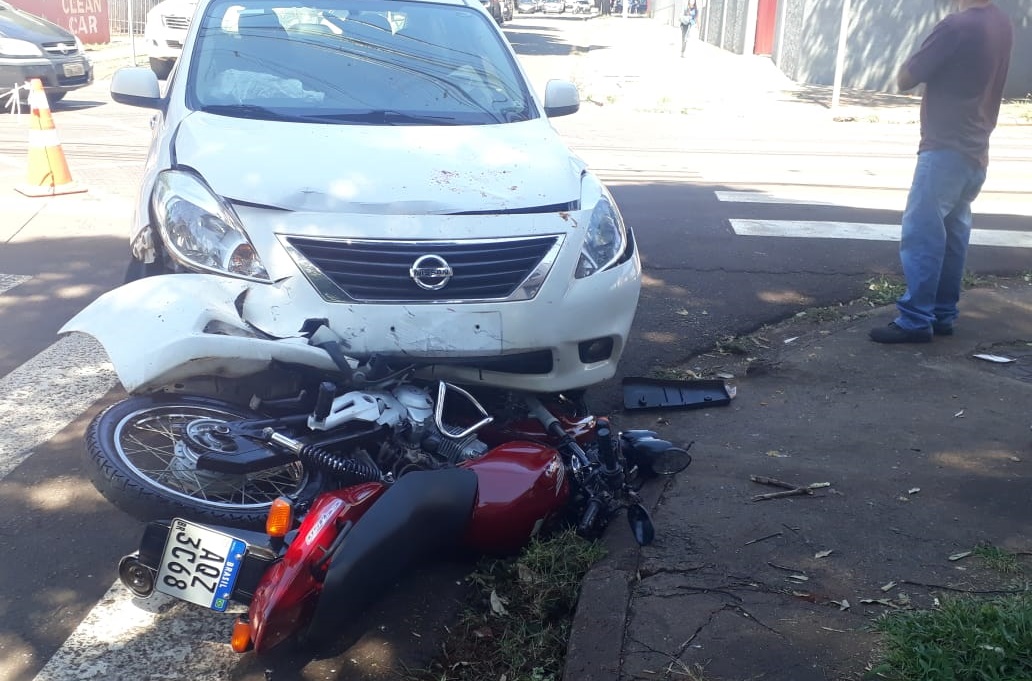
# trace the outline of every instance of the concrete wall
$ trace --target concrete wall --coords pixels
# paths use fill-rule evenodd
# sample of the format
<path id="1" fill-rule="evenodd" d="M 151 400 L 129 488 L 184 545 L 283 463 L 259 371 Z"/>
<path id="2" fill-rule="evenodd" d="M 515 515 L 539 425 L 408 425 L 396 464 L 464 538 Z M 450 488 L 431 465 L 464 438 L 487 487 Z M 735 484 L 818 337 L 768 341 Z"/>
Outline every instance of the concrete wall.
<path id="1" fill-rule="evenodd" d="M 850 27 L 843 81 L 845 87 L 895 92 L 895 76 L 900 64 L 917 48 L 931 29 L 947 12 L 945 0 L 852 0 Z M 833 83 L 843 0 L 780 0 L 773 59 L 786 74 L 798 82 L 826 85 Z M 710 0 L 703 12 L 701 37 L 710 43 L 738 53 L 752 52 L 754 36 L 747 34 L 747 26 L 755 26 L 755 22 L 748 20 L 747 12 L 756 10 L 753 0 Z M 1015 26 L 1015 42 L 1005 97 L 1022 97 L 1032 93 L 1032 4 L 1027 0 L 996 0 L 997 5 L 1010 15 Z"/>

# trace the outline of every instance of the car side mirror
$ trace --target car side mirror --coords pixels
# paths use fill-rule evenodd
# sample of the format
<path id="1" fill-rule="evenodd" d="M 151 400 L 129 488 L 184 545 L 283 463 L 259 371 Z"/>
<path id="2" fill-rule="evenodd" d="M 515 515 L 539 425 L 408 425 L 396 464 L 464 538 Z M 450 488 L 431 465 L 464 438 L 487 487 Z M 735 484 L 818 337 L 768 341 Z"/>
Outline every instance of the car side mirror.
<path id="1" fill-rule="evenodd" d="M 158 109 L 162 107 L 163 102 L 161 96 L 158 78 L 150 68 L 142 67 L 125 67 L 116 71 L 112 78 L 110 90 L 112 98 L 116 102 L 133 106 Z"/>
<path id="2" fill-rule="evenodd" d="M 549 117 L 558 117 L 576 113 L 579 109 L 580 99 L 577 87 L 572 82 L 561 80 L 549 80 L 546 86 L 544 101 L 545 114 Z"/>

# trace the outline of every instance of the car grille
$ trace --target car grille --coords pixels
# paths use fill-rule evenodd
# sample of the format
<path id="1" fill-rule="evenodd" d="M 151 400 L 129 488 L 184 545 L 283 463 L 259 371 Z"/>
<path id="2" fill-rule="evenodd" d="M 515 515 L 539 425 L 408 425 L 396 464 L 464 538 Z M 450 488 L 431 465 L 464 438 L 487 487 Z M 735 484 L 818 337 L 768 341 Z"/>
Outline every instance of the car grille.
<path id="1" fill-rule="evenodd" d="M 290 237 L 285 239 L 294 258 L 324 298 L 334 301 L 397 302 L 469 302 L 489 300 L 515 300 L 532 298 L 544 280 L 562 242 L 558 235 L 499 240 L 427 241 L 336 240 Z M 417 285 L 410 273 L 417 260 L 428 255 L 436 256 L 427 265 L 438 266 L 442 258 L 452 270 L 452 277 L 437 290 L 427 290 Z M 429 276 L 425 280 L 439 283 L 442 278 Z"/>
<path id="2" fill-rule="evenodd" d="M 54 43 L 43 43 L 43 48 L 48 54 L 58 56 L 71 56 L 79 54 L 78 48 L 74 42 L 56 42 Z"/>
<path id="3" fill-rule="evenodd" d="M 164 24 L 168 28 L 185 30 L 189 28 L 190 22 L 190 18 L 188 17 L 171 15 L 167 15 L 163 17 Z"/>

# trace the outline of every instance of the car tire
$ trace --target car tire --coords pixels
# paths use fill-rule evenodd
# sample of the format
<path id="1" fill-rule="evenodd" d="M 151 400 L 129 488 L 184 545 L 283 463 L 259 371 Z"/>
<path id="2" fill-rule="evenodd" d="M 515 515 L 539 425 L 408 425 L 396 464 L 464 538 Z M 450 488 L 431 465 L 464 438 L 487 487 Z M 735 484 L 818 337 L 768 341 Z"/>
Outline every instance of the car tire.
<path id="1" fill-rule="evenodd" d="M 174 65 L 174 60 L 159 59 L 155 58 L 150 58 L 149 61 L 150 68 L 155 74 L 159 80 L 164 80 L 168 78 Z"/>

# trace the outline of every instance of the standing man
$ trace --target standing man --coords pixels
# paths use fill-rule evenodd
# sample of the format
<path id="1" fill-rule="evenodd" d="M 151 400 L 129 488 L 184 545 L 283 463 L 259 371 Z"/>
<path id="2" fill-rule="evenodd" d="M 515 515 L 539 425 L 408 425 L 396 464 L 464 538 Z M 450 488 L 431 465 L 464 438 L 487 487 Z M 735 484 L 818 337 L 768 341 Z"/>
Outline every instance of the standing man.
<path id="1" fill-rule="evenodd" d="M 1012 48 L 1013 30 L 1009 17 L 989 0 L 952 0 L 955 11 L 935 26 L 918 51 L 905 62 L 896 77 L 900 91 L 908 91 L 923 82 L 926 86 L 921 105 L 921 136 L 915 173 L 902 221 L 900 256 L 908 290 L 897 300 L 898 317 L 887 326 L 870 330 L 870 339 L 880 343 L 922 343 L 932 341 L 932 336 L 953 334 L 972 221 L 971 205 L 985 181 L 988 156 L 989 137 L 996 126 Z"/>

